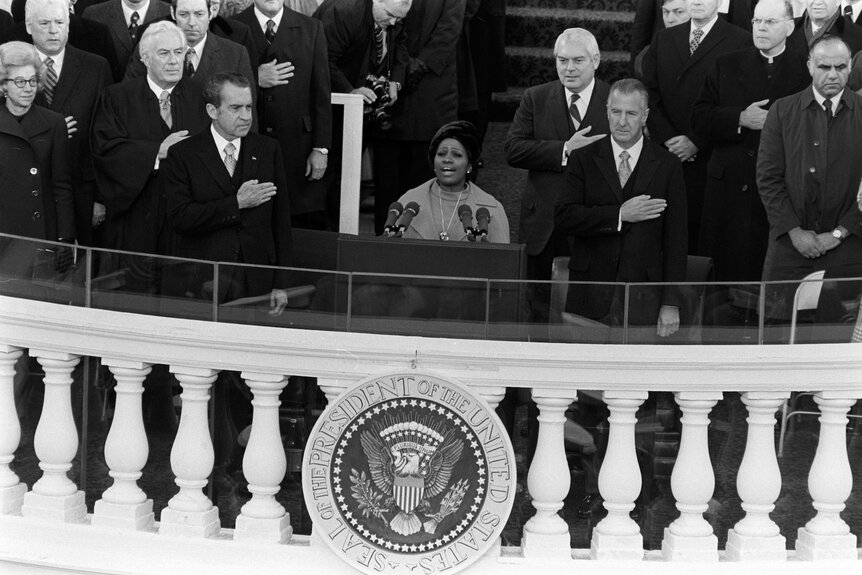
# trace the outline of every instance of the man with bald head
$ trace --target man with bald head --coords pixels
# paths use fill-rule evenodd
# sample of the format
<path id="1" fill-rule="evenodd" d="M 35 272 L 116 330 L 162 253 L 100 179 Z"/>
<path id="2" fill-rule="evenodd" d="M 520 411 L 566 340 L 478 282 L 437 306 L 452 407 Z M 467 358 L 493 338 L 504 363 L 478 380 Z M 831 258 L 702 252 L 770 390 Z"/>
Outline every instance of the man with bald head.
<path id="1" fill-rule="evenodd" d="M 716 281 L 733 282 L 759 281 L 768 240 L 768 222 L 756 185 L 756 156 L 767 111 L 777 99 L 800 91 L 810 83 L 805 54 L 788 48 L 787 41 L 794 28 L 792 6 L 788 0 L 761 0 L 755 8 L 752 35 L 755 46 L 720 56 L 706 80 L 703 91 L 694 108 L 692 123 L 695 130 L 709 138 L 714 145 L 708 166 L 700 240 L 701 254 L 713 258 Z"/>
<path id="2" fill-rule="evenodd" d="M 69 9 L 67 0 L 28 0 L 25 13 L 25 27 L 44 65 L 44 89 L 38 93 L 36 103 L 63 115 L 67 123 L 70 166 L 73 182 L 77 236 L 79 243 L 86 245 L 94 245 L 94 227 L 99 226 L 104 218 L 104 206 L 96 201 L 97 191 L 90 147 L 90 120 L 99 94 L 111 81 L 111 71 L 108 63 L 104 58 L 78 49 L 68 44 L 69 26 Z"/>
<path id="3" fill-rule="evenodd" d="M 856 202 L 862 171 L 862 97 L 846 88 L 849 73 L 851 54 L 846 42 L 834 36 L 823 36 L 814 41 L 809 54 L 808 69 L 812 79 L 811 86 L 798 93 L 778 100 L 769 111 L 762 131 L 757 168 L 758 189 L 770 223 L 769 243 L 764 264 L 763 281 L 799 280 L 814 271 L 856 265 L 862 260 L 862 224 Z M 790 316 L 790 303 L 793 299 L 795 284 L 779 284 L 767 288 L 767 311 L 771 320 L 787 320 Z"/>
<path id="4" fill-rule="evenodd" d="M 205 128 L 208 123 L 200 86 L 192 79 L 183 79 L 183 64 L 187 47 L 185 35 L 171 22 L 156 22 L 147 29 L 140 41 L 141 56 L 147 71 L 146 76 L 110 86 L 103 93 L 93 118 L 93 150 L 97 180 L 106 204 L 105 247 L 148 253 L 165 253 L 169 238 L 166 222 L 164 182 L 160 174 L 160 166 L 172 145 Z M 138 266 L 130 269 L 126 279 L 142 282 L 141 289 L 155 287 L 153 270 Z"/>
<path id="5" fill-rule="evenodd" d="M 682 162 L 688 197 L 688 228 L 690 253 L 699 254 L 698 244 L 707 166 L 711 144 L 709 138 L 695 129 L 691 123 L 694 104 L 699 97 L 706 77 L 713 68 L 718 56 L 751 46 L 750 34 L 718 17 L 719 0 L 686 0 L 691 19 L 689 23 L 658 31 L 643 61 L 644 82 L 650 92 L 649 134 L 652 139 L 661 143 Z"/>

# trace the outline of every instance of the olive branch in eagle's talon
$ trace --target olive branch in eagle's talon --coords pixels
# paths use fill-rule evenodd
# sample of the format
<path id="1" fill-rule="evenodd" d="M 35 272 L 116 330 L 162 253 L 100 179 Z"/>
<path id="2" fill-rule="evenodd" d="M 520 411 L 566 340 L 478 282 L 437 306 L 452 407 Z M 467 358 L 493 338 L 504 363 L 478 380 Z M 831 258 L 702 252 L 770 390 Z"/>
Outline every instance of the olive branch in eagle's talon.
<path id="1" fill-rule="evenodd" d="M 371 484 L 364 471 L 360 473 L 355 469 L 351 469 L 350 479 L 352 484 L 351 489 L 353 497 L 358 503 L 359 509 L 364 517 L 368 517 L 372 515 L 381 519 L 385 519 L 382 513 L 389 511 L 389 507 L 383 499 L 385 495 L 376 493 Z"/>

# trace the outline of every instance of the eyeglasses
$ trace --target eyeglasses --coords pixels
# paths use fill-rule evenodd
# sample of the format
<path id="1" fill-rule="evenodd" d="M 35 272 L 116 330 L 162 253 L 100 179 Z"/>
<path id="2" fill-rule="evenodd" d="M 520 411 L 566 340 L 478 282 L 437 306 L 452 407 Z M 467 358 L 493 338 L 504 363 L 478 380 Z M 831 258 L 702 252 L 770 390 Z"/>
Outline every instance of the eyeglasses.
<path id="1" fill-rule="evenodd" d="M 775 19 L 771 18 L 769 19 L 753 18 L 751 21 L 753 27 L 758 27 L 762 24 L 764 24 L 768 27 L 774 27 L 781 23 L 789 21 L 789 19 Z"/>
<path id="2" fill-rule="evenodd" d="M 6 79 L 5 82 L 12 82 L 17 88 L 22 89 L 28 85 L 31 87 L 37 87 L 38 83 L 38 78 L 34 76 L 33 78 L 27 79 L 19 77 L 12 79 Z"/>

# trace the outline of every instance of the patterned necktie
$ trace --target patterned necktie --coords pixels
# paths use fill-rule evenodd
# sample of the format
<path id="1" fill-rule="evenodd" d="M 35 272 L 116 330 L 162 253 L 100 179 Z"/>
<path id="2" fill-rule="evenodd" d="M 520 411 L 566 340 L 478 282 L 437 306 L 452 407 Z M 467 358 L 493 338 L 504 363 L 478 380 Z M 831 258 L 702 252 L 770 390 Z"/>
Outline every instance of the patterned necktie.
<path id="1" fill-rule="evenodd" d="M 140 18 L 139 13 L 136 11 L 131 14 L 129 29 L 128 27 L 129 31 L 132 41 L 134 42 L 137 40 L 137 36 Z"/>
<path id="2" fill-rule="evenodd" d="M 620 159 L 618 174 L 621 187 L 624 188 L 627 182 L 631 175 L 632 171 L 629 162 L 630 155 L 627 151 L 623 150 L 619 155 Z"/>
<path id="3" fill-rule="evenodd" d="M 44 62 L 46 69 L 44 88 L 44 93 L 45 99 L 48 105 L 51 105 L 53 100 L 54 90 L 58 80 L 54 66 L 54 60 L 48 56 Z"/>
<path id="4" fill-rule="evenodd" d="M 185 55 L 184 70 L 184 77 L 193 77 L 195 73 L 195 68 L 193 62 L 193 58 L 196 53 L 194 48 L 189 48 Z"/>
<path id="5" fill-rule="evenodd" d="M 581 125 L 582 119 L 581 115 L 576 103 L 579 99 L 579 94 L 573 94 L 571 98 L 569 109 L 570 115 L 573 117 L 576 129 Z"/>
<path id="6" fill-rule="evenodd" d="M 224 149 L 224 155 L 225 153 L 224 161 L 226 168 L 231 177 L 233 177 L 235 171 L 236 165 L 236 160 L 235 156 L 236 148 L 232 143 L 228 143 Z"/>
<path id="7" fill-rule="evenodd" d="M 271 44 L 274 40 L 275 36 L 275 23 L 272 19 L 266 21 L 265 39 Z"/>
<path id="8" fill-rule="evenodd" d="M 383 61 L 385 53 L 384 30 L 382 27 L 375 25 L 374 32 L 374 36 L 376 60 L 377 63 L 381 63 Z"/>
<path id="9" fill-rule="evenodd" d="M 704 33 L 702 29 L 696 28 L 692 33 L 692 37 L 690 40 L 690 55 L 694 53 L 697 49 L 703 37 Z"/>
<path id="10" fill-rule="evenodd" d="M 160 94 L 159 100 L 160 114 L 166 125 L 170 128 L 172 127 L 172 117 L 171 110 L 170 93 L 165 90 Z"/>

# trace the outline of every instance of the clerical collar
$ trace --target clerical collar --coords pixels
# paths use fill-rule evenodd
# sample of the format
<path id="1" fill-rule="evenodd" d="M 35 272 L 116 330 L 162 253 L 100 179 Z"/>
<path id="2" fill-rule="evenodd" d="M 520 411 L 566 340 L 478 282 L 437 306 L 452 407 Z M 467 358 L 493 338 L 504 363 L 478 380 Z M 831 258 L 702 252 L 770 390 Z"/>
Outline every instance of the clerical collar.
<path id="1" fill-rule="evenodd" d="M 776 54 L 769 56 L 762 51 L 759 51 L 761 56 L 765 59 L 768 64 L 773 64 L 775 59 L 776 59 L 784 53 L 786 49 L 786 43 L 781 49 L 781 51 Z"/>

